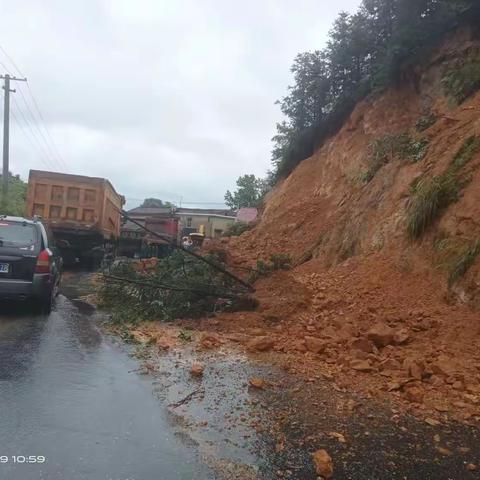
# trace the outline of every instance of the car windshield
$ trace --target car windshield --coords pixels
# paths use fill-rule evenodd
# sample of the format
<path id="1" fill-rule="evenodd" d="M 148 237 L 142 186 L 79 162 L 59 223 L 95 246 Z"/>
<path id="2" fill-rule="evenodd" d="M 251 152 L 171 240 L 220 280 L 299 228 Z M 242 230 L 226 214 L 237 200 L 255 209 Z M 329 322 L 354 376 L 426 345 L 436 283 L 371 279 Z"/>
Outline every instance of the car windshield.
<path id="1" fill-rule="evenodd" d="M 29 250 L 33 250 L 34 248 L 36 237 L 36 231 L 33 225 L 24 223 L 4 221 L 0 220 L 0 247 L 11 247 Z"/>

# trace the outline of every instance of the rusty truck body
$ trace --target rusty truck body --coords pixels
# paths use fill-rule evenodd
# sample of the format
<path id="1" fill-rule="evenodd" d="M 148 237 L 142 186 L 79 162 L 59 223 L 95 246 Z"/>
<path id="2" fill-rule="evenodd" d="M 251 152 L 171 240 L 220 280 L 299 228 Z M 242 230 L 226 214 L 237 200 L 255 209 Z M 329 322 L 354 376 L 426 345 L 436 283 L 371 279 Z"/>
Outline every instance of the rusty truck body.
<path id="1" fill-rule="evenodd" d="M 125 201 L 123 197 L 117 193 L 111 183 L 107 179 L 36 170 L 30 170 L 27 192 L 26 217 L 40 216 L 49 226 L 66 262 L 78 261 L 89 263 L 98 258 L 107 243 L 114 243 L 119 238 L 121 221 L 120 211 Z"/>

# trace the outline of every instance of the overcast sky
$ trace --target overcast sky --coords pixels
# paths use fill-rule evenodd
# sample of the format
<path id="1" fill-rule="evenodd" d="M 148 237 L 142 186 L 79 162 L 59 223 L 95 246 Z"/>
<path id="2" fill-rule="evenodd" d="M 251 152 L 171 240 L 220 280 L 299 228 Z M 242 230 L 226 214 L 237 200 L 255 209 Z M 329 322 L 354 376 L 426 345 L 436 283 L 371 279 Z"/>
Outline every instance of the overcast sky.
<path id="1" fill-rule="evenodd" d="M 68 172 L 108 178 L 133 206 L 145 197 L 153 196 L 177 202 L 222 202 L 226 189 L 233 189 L 238 176 L 247 173 L 263 176 L 270 166 L 271 139 L 281 115 L 275 100 L 283 96 L 291 82 L 290 65 L 297 52 L 322 48 L 331 24 L 340 10 L 354 11 L 361 0 L 245 0 L 241 2 L 226 0 L 42 0 L 0 0 L 0 44 L 28 80 L 32 92 Z M 11 145 L 11 170 L 26 179 L 30 168 L 51 169 L 57 158 L 52 146 L 40 148 L 50 138 L 42 128 L 45 142 L 35 126 L 21 94 L 18 90 L 11 108 L 23 131 L 12 118 Z M 4 53 L 0 51 L 0 70 L 19 74 Z M 34 117 L 39 116 L 24 84 L 22 90 Z"/>

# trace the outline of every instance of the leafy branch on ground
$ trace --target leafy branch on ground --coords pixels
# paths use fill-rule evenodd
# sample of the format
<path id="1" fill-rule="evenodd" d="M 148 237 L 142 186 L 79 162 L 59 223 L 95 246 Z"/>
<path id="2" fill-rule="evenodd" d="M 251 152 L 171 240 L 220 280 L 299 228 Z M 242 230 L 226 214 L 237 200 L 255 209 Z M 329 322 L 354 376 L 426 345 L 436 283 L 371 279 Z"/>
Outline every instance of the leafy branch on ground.
<path id="1" fill-rule="evenodd" d="M 408 132 L 390 133 L 374 140 L 369 147 L 370 153 L 367 162 L 368 166 L 367 170 L 362 176 L 363 181 L 370 182 L 381 168 L 387 164 L 395 160 L 409 160 L 414 163 L 423 159 L 426 154 L 428 148 L 429 142 L 426 138 L 417 139 L 411 138 Z"/>
<path id="2" fill-rule="evenodd" d="M 462 171 L 464 166 L 467 165 L 480 150 L 480 139 L 475 136 L 471 136 L 464 143 L 453 159 L 446 171 L 439 175 L 432 178 L 423 177 L 416 180 L 412 187 L 413 198 L 408 209 L 407 227 L 408 233 L 411 238 L 419 238 L 449 205 L 458 201 L 461 192 L 470 180 L 470 177 Z"/>
<path id="3" fill-rule="evenodd" d="M 114 321 L 134 323 L 148 319 L 156 319 L 165 321 L 181 318 L 196 318 L 218 312 L 226 309 L 245 308 L 247 295 L 246 289 L 211 266 L 185 254 L 181 251 L 177 251 L 159 261 L 156 266 L 147 271 L 138 270 L 135 263 L 125 261 L 114 264 L 105 276 L 100 292 L 101 306 L 110 310 Z M 216 262 L 221 263 L 218 259 L 210 258 Z"/>

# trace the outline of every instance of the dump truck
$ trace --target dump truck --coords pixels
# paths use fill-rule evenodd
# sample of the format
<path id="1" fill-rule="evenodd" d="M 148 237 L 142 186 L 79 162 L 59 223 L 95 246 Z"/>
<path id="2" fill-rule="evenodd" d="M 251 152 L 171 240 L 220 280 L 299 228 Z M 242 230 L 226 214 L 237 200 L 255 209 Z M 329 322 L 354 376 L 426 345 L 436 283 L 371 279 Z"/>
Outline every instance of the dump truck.
<path id="1" fill-rule="evenodd" d="M 109 250 L 117 241 L 120 235 L 121 216 L 120 212 L 125 202 L 124 197 L 118 194 L 110 182 L 103 178 L 83 176 L 36 170 L 31 170 L 29 175 L 26 206 L 26 217 L 41 217 L 49 226 L 56 243 L 62 254 L 65 263 L 69 264 L 77 262 L 90 265 L 101 260 L 105 249 Z"/>

